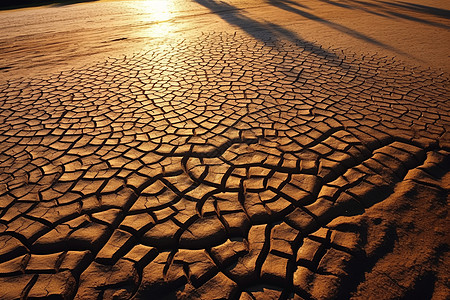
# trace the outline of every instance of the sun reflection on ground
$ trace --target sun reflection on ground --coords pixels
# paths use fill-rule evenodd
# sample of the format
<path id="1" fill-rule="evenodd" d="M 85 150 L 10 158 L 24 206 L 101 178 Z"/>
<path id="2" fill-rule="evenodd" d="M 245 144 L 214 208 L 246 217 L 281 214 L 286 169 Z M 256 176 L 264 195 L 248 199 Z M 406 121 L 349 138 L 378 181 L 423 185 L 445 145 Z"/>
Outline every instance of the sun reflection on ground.
<path id="1" fill-rule="evenodd" d="M 150 18 L 154 21 L 166 21 L 170 19 L 171 15 L 170 10 L 170 6 L 169 1 L 163 0 L 145 0 L 147 1 L 142 1 L 142 9 L 144 13 L 148 14 Z"/>
<path id="2" fill-rule="evenodd" d="M 140 2 L 140 9 L 142 12 L 142 20 L 148 27 L 147 31 L 149 35 L 160 35 L 165 33 L 169 33 L 172 29 L 172 24 L 170 21 L 172 17 L 172 11 L 173 1 L 165 0 L 146 0 Z"/>

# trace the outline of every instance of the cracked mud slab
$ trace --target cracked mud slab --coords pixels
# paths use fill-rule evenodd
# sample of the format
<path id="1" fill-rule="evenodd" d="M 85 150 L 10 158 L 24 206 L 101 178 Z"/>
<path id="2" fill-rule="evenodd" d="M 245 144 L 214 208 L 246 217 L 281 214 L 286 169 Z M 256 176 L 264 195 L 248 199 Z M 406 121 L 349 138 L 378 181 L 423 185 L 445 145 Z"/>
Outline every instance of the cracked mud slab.
<path id="1" fill-rule="evenodd" d="M 437 299 L 448 298 L 448 226 L 447 207 L 449 182 L 449 81 L 447 75 L 423 69 L 410 68 L 392 59 L 375 56 L 362 57 L 339 51 L 325 50 L 307 43 L 215 33 L 187 41 L 176 41 L 133 56 L 118 58 L 45 78 L 11 80 L 0 84 L 0 299 L 57 297 L 67 299 L 331 299 L 406 298 L 416 295 Z"/>

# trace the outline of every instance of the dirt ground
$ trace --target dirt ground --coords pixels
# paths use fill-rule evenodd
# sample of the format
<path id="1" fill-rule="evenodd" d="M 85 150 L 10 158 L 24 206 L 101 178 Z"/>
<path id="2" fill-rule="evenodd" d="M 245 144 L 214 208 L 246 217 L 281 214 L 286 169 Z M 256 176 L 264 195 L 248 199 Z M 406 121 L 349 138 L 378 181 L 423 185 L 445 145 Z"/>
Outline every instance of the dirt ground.
<path id="1" fill-rule="evenodd" d="M 230 0 L 57 2 L 53 4 L 0 11 L 0 248 L 0 299 L 285 299 L 449 299 L 449 266 L 450 110 L 449 48 L 450 5 L 444 1 Z"/>

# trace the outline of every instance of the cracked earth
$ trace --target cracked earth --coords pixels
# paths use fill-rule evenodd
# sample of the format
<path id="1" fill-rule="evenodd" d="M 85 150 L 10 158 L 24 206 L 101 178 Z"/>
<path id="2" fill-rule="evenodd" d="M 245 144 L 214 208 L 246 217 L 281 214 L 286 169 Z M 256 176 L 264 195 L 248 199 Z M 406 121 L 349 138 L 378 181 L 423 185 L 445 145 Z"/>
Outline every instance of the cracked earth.
<path id="1" fill-rule="evenodd" d="M 407 298 L 415 294 L 441 299 L 448 297 L 448 217 L 450 92 L 448 75 L 427 69 L 413 68 L 387 57 L 355 55 L 337 50 L 328 50 L 309 44 L 268 38 L 254 39 L 240 34 L 212 33 L 188 41 L 180 39 L 131 56 L 121 57 L 42 78 L 10 80 L 0 84 L 0 298 L 127 299 L 332 299 Z"/>

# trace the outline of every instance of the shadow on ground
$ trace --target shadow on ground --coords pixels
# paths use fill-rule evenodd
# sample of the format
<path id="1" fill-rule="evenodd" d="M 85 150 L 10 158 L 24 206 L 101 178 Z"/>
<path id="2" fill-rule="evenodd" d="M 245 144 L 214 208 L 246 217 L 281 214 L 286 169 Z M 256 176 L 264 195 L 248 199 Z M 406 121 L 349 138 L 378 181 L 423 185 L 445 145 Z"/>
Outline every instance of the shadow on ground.
<path id="1" fill-rule="evenodd" d="M 356 0 L 344 0 L 340 2 L 329 0 L 316 0 L 327 3 L 346 10 L 358 10 L 386 18 L 395 19 L 403 19 L 445 29 L 449 29 L 446 20 L 450 18 L 450 11 L 443 9 L 421 5 L 405 2 L 393 3 L 382 1 L 378 1 L 368 2 Z M 238 27 L 259 40 L 261 36 L 260 32 L 266 32 L 272 35 L 286 38 L 292 41 L 300 41 L 305 42 L 302 38 L 295 33 L 278 25 L 268 22 L 260 22 L 248 16 L 239 8 L 223 1 L 215 0 L 193 0 L 208 9 L 233 26 Z M 374 38 L 364 34 L 354 29 L 320 17 L 311 12 L 311 8 L 304 4 L 291 0 L 264 0 L 265 3 L 289 13 L 294 13 L 301 17 L 320 23 L 359 40 L 378 46 L 404 56 L 410 56 L 401 51 Z M 433 16 L 436 20 L 432 21 L 425 18 L 427 16 Z M 307 43 L 314 48 L 318 46 L 311 43 Z"/>
<path id="2" fill-rule="evenodd" d="M 223 1 L 213 0 L 193 0 L 208 9 L 213 13 L 218 15 L 222 19 L 231 25 L 239 28 L 258 40 L 264 40 L 268 36 L 282 37 L 282 38 L 287 39 L 293 42 L 301 42 L 302 45 L 314 50 L 322 56 L 330 59 L 335 57 L 335 54 L 323 49 L 319 46 L 305 40 L 294 32 L 270 22 L 261 22 L 251 18 L 246 15 L 237 7 Z"/>
<path id="3" fill-rule="evenodd" d="M 52 4 L 57 6 L 61 6 L 79 3 L 86 2 L 93 2 L 98 0 L 4 0 L 0 2 L 0 10 L 6 10 L 22 8 L 31 7 L 35 7 L 47 5 L 51 5 Z"/>

